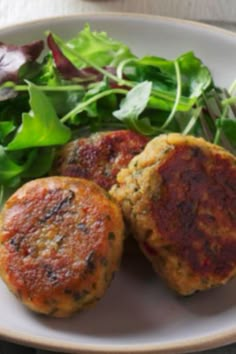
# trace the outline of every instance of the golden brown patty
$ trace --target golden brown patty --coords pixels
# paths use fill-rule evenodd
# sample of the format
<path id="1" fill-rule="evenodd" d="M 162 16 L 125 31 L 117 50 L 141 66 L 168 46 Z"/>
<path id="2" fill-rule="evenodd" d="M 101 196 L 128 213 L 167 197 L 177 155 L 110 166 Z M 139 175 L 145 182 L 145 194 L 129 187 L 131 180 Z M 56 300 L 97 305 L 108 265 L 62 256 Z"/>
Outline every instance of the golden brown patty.
<path id="1" fill-rule="evenodd" d="M 111 193 L 121 205 L 126 219 L 130 224 L 142 250 L 152 263 L 154 268 L 177 292 L 184 295 L 225 283 L 236 274 L 236 160 L 234 156 L 217 146 L 207 142 L 202 139 L 189 136 L 185 137 L 178 134 L 162 135 L 148 143 L 144 151 L 132 160 L 128 168 L 121 171 L 118 175 L 118 184 L 112 188 Z"/>
<path id="2" fill-rule="evenodd" d="M 23 303 L 34 311 L 58 317 L 66 316 L 95 302 L 101 297 L 111 281 L 114 272 L 118 269 L 121 256 L 123 240 L 123 223 L 120 210 L 101 188 L 94 183 L 86 180 L 66 177 L 50 177 L 29 182 L 19 189 L 6 203 L 1 215 L 0 228 L 0 270 L 2 278 L 15 295 L 21 299 Z"/>
<path id="3" fill-rule="evenodd" d="M 86 178 L 95 182 L 108 191 L 116 181 L 116 176 L 120 169 L 127 166 L 131 159 L 142 151 L 148 141 L 148 138 L 129 130 L 121 130 L 119 131 L 96 133 L 87 138 L 78 139 L 63 146 L 56 157 L 52 174 L 57 175 Z"/>

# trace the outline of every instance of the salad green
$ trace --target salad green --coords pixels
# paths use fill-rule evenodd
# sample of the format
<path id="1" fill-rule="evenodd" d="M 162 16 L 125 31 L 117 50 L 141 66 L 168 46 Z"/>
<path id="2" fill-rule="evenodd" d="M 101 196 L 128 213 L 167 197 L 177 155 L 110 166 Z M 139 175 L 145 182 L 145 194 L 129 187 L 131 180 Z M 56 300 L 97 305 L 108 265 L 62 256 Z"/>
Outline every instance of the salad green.
<path id="1" fill-rule="evenodd" d="M 46 33 L 48 52 L 39 60 L 44 44 L 41 40 L 21 46 L 14 46 L 0 42 L 0 199 L 10 190 L 16 188 L 26 180 L 46 175 L 50 171 L 56 147 L 82 134 L 85 128 L 91 132 L 110 129 L 133 129 L 144 135 L 155 136 L 162 133 L 175 132 L 200 136 L 210 141 L 221 145 L 235 154 L 236 149 L 236 110 L 233 84 L 230 91 L 216 87 L 209 69 L 190 51 L 170 60 L 154 56 L 137 57 L 126 45 L 111 38 L 104 32 L 93 32 L 88 25 L 76 36 L 66 42 L 54 33 Z"/>

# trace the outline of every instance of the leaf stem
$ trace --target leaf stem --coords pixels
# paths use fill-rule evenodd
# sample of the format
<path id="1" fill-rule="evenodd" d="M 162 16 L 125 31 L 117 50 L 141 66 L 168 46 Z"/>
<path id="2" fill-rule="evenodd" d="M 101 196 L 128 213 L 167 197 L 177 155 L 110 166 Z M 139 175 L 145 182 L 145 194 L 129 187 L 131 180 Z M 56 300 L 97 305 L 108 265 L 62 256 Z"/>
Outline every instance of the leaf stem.
<path id="1" fill-rule="evenodd" d="M 221 128 L 218 127 L 215 134 L 213 143 L 217 145 L 219 144 L 220 140 L 221 132 Z"/>
<path id="2" fill-rule="evenodd" d="M 55 42 L 56 41 L 59 45 L 59 46 L 76 58 L 82 61 L 89 66 L 92 67 L 106 77 L 118 83 L 118 85 L 122 86 L 126 86 L 132 88 L 137 85 L 137 82 L 133 82 L 128 80 L 121 79 L 121 78 L 98 66 L 86 58 L 85 58 L 79 54 L 73 49 L 67 46 L 59 37 L 54 35 Z M 181 98 L 181 78 L 179 65 L 177 60 L 175 60 L 174 64 L 175 66 L 177 82 L 177 95 L 174 100 L 169 94 L 165 94 L 164 92 L 160 92 L 154 89 L 152 91 L 152 95 L 158 98 L 166 100 L 170 102 L 174 101 L 173 112 L 173 116 Z M 135 60 L 133 58 L 128 60 L 127 61 Z M 172 118 L 171 116 L 170 119 Z"/>
<path id="3" fill-rule="evenodd" d="M 118 79 L 123 80 L 123 72 L 124 68 L 128 63 L 132 62 L 136 62 L 138 60 L 135 58 L 127 58 L 129 59 L 124 59 L 118 66 L 116 72 Z"/>
<path id="4" fill-rule="evenodd" d="M 84 91 L 84 90 L 83 86 L 79 85 L 71 85 L 53 86 L 44 86 L 36 85 L 38 89 L 45 92 L 49 92 L 54 91 L 54 92 L 75 91 Z M 28 85 L 17 85 L 13 86 L 13 88 L 15 91 L 20 92 L 28 91 L 29 87 Z"/>
<path id="5" fill-rule="evenodd" d="M 188 135 L 191 130 L 192 130 L 200 116 L 201 110 L 202 112 L 202 107 L 198 107 L 195 111 L 193 115 L 186 126 L 182 132 L 183 135 Z"/>
<path id="6" fill-rule="evenodd" d="M 4 193 L 4 186 L 2 185 L 0 185 L 0 210 L 3 203 Z"/>
<path id="7" fill-rule="evenodd" d="M 181 97 L 182 87 L 181 74 L 179 65 L 177 60 L 175 60 L 174 63 L 176 74 L 177 87 L 176 90 L 176 96 L 174 104 L 170 113 L 164 124 L 163 124 L 161 128 L 163 129 L 167 127 L 171 122 L 173 119 L 175 114 Z"/>
<path id="8" fill-rule="evenodd" d="M 236 102 L 236 96 L 232 96 L 234 97 L 230 97 L 223 100 L 221 102 L 222 105 L 225 106 L 232 104 Z"/>
<path id="9" fill-rule="evenodd" d="M 233 94 L 234 90 L 235 92 L 236 86 L 236 81 L 235 79 L 231 85 L 228 90 L 229 94 Z"/>
<path id="10" fill-rule="evenodd" d="M 221 133 L 222 131 L 222 127 L 217 127 L 213 142 L 214 144 L 218 145 L 220 143 Z M 225 106 L 221 117 L 220 117 L 221 119 L 226 117 L 226 116 L 228 112 L 229 106 Z"/>
<path id="11" fill-rule="evenodd" d="M 100 99 L 104 97 L 108 96 L 112 94 L 123 94 L 123 95 L 127 94 L 128 90 L 122 89 L 116 88 L 118 89 L 112 89 L 105 91 L 102 92 L 92 97 L 84 102 L 80 103 L 73 109 L 69 112 L 63 117 L 61 118 L 61 122 L 64 123 L 72 116 L 77 114 L 83 111 L 86 107 Z"/>
<path id="12" fill-rule="evenodd" d="M 98 66 L 83 56 L 77 53 L 78 52 L 68 46 L 57 36 L 53 35 L 55 40 L 61 47 L 61 48 L 65 48 L 63 49 L 68 52 L 73 56 L 82 61 L 89 66 L 92 67 L 99 72 L 105 76 L 116 82 L 118 81 L 121 84 L 119 85 L 124 85 L 123 81 L 118 78 L 114 75 L 108 71 Z"/>

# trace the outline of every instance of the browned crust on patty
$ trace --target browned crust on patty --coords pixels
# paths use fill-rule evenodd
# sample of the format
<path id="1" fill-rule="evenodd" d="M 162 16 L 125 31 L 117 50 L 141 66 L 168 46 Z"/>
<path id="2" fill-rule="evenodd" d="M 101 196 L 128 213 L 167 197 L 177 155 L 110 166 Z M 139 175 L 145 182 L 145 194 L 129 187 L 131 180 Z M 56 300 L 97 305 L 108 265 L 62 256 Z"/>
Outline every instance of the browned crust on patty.
<path id="1" fill-rule="evenodd" d="M 148 141 L 148 138 L 132 131 L 126 130 L 120 130 L 118 131 L 96 133 L 90 136 L 90 137 L 78 139 L 67 144 L 59 150 L 54 163 L 52 174 L 57 175 L 86 178 L 95 182 L 108 191 L 116 181 L 116 175 L 121 169 L 127 166 L 131 159 L 142 151 Z"/>
<path id="2" fill-rule="evenodd" d="M 140 246 L 160 275 L 167 280 L 170 286 L 182 294 L 188 294 L 198 290 L 206 289 L 226 282 L 236 274 L 236 162 L 235 157 L 221 148 L 198 138 L 186 137 L 176 134 L 170 134 L 155 139 L 147 145 L 146 149 L 130 163 L 129 167 L 121 172 L 118 176 L 118 185 L 113 188 L 111 193 L 121 205 L 125 216 L 138 240 Z"/>
<path id="3" fill-rule="evenodd" d="M 65 177 L 50 177 L 29 182 L 18 190 L 6 203 L 1 215 L 0 232 L 0 269 L 1 275 L 11 290 L 29 307 L 38 312 L 59 316 L 66 316 L 95 302 L 101 297 L 109 284 L 114 273 L 118 268 L 122 251 L 123 237 L 123 223 L 120 211 L 116 205 L 99 186 L 92 182 L 81 179 Z"/>

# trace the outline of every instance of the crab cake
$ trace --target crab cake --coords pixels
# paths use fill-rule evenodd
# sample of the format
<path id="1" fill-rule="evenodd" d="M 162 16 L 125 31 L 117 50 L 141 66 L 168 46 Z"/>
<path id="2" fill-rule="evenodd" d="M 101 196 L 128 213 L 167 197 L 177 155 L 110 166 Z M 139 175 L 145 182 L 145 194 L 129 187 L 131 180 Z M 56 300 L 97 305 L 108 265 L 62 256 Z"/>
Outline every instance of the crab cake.
<path id="1" fill-rule="evenodd" d="M 123 241 L 123 222 L 120 209 L 102 189 L 94 183 L 86 180 L 67 177 L 51 177 L 31 181 L 20 188 L 6 203 L 1 215 L 0 230 L 0 272 L 3 279 L 14 294 L 27 306 L 33 311 L 58 317 L 67 316 L 96 302 L 103 295 L 120 263 Z"/>
<path id="2" fill-rule="evenodd" d="M 236 158 L 224 149 L 209 143 L 202 139 L 178 134 L 171 134 L 158 137 L 149 142 L 143 152 L 132 160 L 127 169 L 123 169 L 118 175 L 118 184 L 112 188 L 111 193 L 122 207 L 125 218 L 129 223 L 143 252 L 151 262 L 154 268 L 167 282 L 170 286 L 182 295 L 186 295 L 223 284 L 236 275 Z"/>
<path id="3" fill-rule="evenodd" d="M 95 182 L 108 191 L 116 181 L 116 175 L 122 168 L 127 166 L 131 159 L 136 155 L 140 153 L 148 142 L 148 138 L 132 131 L 126 130 L 121 130 L 117 131 L 94 133 L 89 137 L 78 139 L 67 144 L 60 149 L 54 163 L 52 174 L 57 175 L 86 178 Z"/>

